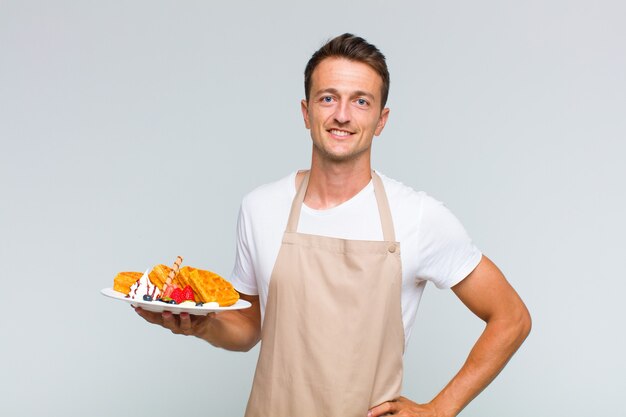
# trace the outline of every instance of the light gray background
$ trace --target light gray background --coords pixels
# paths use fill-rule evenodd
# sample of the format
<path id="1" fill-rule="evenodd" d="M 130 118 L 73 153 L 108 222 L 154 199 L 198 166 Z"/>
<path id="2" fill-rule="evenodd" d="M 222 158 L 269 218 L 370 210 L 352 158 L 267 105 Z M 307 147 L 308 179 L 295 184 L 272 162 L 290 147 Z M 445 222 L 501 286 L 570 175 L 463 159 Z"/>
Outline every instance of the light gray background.
<path id="1" fill-rule="evenodd" d="M 229 274 L 234 258 L 234 230 L 240 198 L 249 190 L 309 164 L 310 140 L 301 120 L 302 72 L 309 55 L 329 37 L 348 31 L 364 36 L 386 53 L 392 76 L 390 121 L 374 148 L 374 165 L 379 170 L 445 202 L 462 221 L 480 248 L 502 268 L 528 305 L 535 322 L 530 338 L 494 383 L 461 414 L 465 416 L 626 416 L 625 384 L 624 277 L 626 95 L 626 7 L 622 1 L 366 1 L 266 2 L 147 1 L 0 1 L 0 257 L 3 307 L 0 316 L 0 399 L 2 415 L 124 416 L 135 415 L 170 416 L 182 410 L 189 415 L 241 416 L 248 395 L 258 350 L 246 354 L 226 352 L 146 324 L 127 306 L 99 295 L 119 270 L 138 270 L 184 255 L 186 264 Z M 427 287 L 406 359 L 405 395 L 417 401 L 429 401 L 457 370 L 483 326 L 450 293 Z"/>

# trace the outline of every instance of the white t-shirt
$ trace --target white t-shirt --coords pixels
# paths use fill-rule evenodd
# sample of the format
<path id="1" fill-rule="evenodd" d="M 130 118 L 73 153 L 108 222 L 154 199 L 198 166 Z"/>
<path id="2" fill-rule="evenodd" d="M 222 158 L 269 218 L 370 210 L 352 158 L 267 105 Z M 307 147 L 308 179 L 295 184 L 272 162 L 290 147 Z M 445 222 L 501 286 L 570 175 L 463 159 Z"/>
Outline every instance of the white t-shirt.
<path id="1" fill-rule="evenodd" d="M 388 198 L 397 240 L 400 244 L 403 281 L 402 288 L 402 313 L 406 340 L 407 344 L 426 282 L 431 281 L 439 288 L 450 288 L 467 276 L 480 262 L 482 254 L 474 245 L 458 219 L 440 202 L 399 182 L 378 173 L 382 180 Z M 296 171 L 283 179 L 257 188 L 244 197 L 240 210 L 237 229 L 237 250 L 235 266 L 229 279 L 239 292 L 251 295 L 259 295 L 262 317 L 264 316 L 271 274 L 278 255 L 293 199 L 296 193 L 295 183 Z M 353 198 L 337 206 L 326 210 L 312 209 L 303 204 L 297 232 L 354 240 L 383 240 L 382 229 L 372 181 Z"/>

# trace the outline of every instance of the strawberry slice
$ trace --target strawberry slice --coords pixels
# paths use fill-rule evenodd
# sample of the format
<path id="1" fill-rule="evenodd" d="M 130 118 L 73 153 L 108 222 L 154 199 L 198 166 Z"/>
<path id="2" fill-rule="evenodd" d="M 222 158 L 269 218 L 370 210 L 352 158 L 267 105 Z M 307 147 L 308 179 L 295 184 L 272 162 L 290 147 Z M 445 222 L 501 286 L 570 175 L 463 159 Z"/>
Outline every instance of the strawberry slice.
<path id="1" fill-rule="evenodd" d="M 195 298 L 193 290 L 190 285 L 187 285 L 182 291 L 182 295 L 184 300 L 190 300 L 195 302 Z"/>
<path id="2" fill-rule="evenodd" d="M 183 291 L 179 288 L 175 288 L 170 295 L 170 299 L 171 298 L 178 304 L 182 303 L 185 299 L 183 295 Z"/>

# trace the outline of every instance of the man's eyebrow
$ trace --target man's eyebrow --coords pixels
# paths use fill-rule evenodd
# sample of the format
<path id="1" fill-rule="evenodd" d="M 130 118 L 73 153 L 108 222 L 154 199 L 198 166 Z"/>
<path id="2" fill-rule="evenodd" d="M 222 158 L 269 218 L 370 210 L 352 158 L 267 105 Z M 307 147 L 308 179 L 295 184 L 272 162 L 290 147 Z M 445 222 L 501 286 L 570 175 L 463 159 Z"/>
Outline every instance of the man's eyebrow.
<path id="1" fill-rule="evenodd" d="M 375 100 L 375 96 L 371 93 L 365 91 L 361 91 L 359 90 L 355 92 L 354 91 L 354 96 L 363 96 L 367 97 L 371 100 L 373 101 Z"/>
<path id="2" fill-rule="evenodd" d="M 358 90 L 351 93 L 352 98 L 353 97 L 358 97 L 362 96 L 367 97 L 373 101 L 375 101 L 375 96 L 371 93 L 370 93 L 366 91 Z M 339 95 L 339 90 L 338 90 L 334 88 L 325 88 L 327 89 L 318 90 L 314 95 L 314 96 L 318 96 L 324 94 L 330 94 Z"/>
<path id="3" fill-rule="evenodd" d="M 326 94 L 328 93 L 338 95 L 338 90 L 334 88 L 328 88 L 324 89 L 316 91 L 314 95 L 317 96 L 321 95 L 322 94 Z"/>

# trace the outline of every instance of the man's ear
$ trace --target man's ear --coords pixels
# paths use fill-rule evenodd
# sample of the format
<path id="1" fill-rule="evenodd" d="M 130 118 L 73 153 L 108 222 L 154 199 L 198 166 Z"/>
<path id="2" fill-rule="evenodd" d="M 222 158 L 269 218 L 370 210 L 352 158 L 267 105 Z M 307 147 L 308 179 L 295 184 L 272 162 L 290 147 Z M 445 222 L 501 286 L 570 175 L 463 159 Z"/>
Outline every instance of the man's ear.
<path id="1" fill-rule="evenodd" d="M 389 116 L 390 109 L 385 107 L 382 111 L 376 127 L 375 132 L 374 131 L 375 136 L 379 136 L 382 132 L 385 126 Z"/>
<path id="2" fill-rule="evenodd" d="M 306 129 L 310 129 L 309 115 L 308 110 L 308 103 L 306 99 L 301 100 L 301 109 Z"/>

